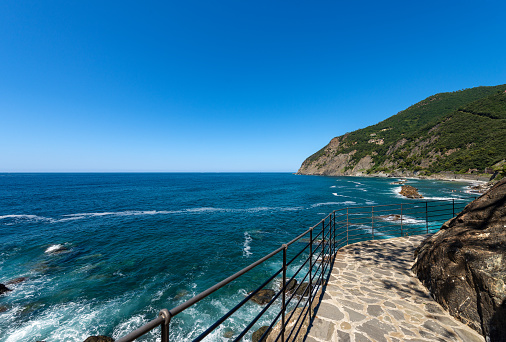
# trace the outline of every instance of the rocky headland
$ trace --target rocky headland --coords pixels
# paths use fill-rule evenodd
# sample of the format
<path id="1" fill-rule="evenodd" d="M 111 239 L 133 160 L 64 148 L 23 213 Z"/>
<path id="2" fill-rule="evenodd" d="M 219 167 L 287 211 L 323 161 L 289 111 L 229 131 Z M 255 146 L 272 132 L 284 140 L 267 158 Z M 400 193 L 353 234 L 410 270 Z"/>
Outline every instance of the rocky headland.
<path id="1" fill-rule="evenodd" d="M 461 213 L 444 224 L 438 232 L 422 242 L 415 252 L 416 261 L 412 269 L 417 276 L 429 290 L 434 298 L 455 317 L 482 334 L 491 342 L 506 342 L 506 178 L 491 187 L 489 191 L 468 205 Z"/>

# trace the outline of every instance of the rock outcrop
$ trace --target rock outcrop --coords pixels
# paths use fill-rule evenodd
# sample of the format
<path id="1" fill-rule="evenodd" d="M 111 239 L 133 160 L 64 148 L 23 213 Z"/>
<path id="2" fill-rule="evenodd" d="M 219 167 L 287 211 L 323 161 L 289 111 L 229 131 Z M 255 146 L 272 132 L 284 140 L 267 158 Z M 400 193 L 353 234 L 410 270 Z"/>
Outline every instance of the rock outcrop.
<path id="1" fill-rule="evenodd" d="M 7 288 L 4 284 L 0 284 L 0 295 L 5 293 L 11 291 L 11 289 Z"/>
<path id="2" fill-rule="evenodd" d="M 260 289 L 256 294 L 252 296 L 250 300 L 251 300 L 256 303 L 262 305 L 269 303 L 276 293 L 274 290 L 270 289 Z"/>
<path id="3" fill-rule="evenodd" d="M 290 342 L 302 342 L 306 340 L 306 334 L 310 325 L 308 307 L 299 307 L 285 314 L 288 320 L 285 329 L 285 341 Z M 282 340 L 276 338 L 280 335 L 282 328 L 279 320 L 274 327 L 267 333 L 265 337 L 261 340 L 262 335 L 268 330 L 268 326 L 264 326 L 252 333 L 252 342 L 273 342 Z M 314 317 L 315 308 L 320 302 L 322 292 L 319 289 L 311 306 L 311 315 Z M 298 334 L 291 334 L 292 330 L 296 331 Z M 298 320 L 300 316 L 305 318 Z"/>
<path id="4" fill-rule="evenodd" d="M 506 341 L 506 178 L 496 184 L 492 189 L 471 203 L 458 215 L 444 224 L 438 232 L 424 241 L 415 252 L 416 261 L 413 270 L 435 299 L 454 316 L 484 335 L 491 342 Z"/>
<path id="5" fill-rule="evenodd" d="M 401 189 L 400 194 L 408 198 L 413 199 L 418 199 L 423 198 L 423 196 L 419 194 L 417 189 L 415 187 L 408 185 L 403 185 Z"/>

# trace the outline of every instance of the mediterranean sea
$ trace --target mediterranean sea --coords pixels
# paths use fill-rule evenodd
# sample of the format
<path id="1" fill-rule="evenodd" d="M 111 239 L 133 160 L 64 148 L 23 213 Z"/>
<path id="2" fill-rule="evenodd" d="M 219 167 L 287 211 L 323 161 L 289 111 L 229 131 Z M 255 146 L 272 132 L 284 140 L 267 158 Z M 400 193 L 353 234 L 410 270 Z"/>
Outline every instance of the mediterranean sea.
<path id="1" fill-rule="evenodd" d="M 89 335 L 107 335 L 117 339 L 157 317 L 160 308 L 173 308 L 279 247 L 318 222 L 333 210 L 347 207 L 414 202 L 398 195 L 399 185 L 390 184 L 397 179 L 300 176 L 287 173 L 168 173 L 64 174 L 0 174 L 0 283 L 6 284 L 12 291 L 0 296 L 0 342 L 41 341 L 84 341 Z M 177 316 L 171 329 L 171 339 L 179 341 L 191 340 L 251 291 L 255 278 L 260 278 L 280 266 L 273 261 L 221 290 L 210 300 L 201 302 Z M 408 184 L 415 186 L 425 198 L 469 201 L 465 183 L 422 180 L 408 180 Z M 227 322 L 224 329 L 236 330 L 252 317 L 255 303 L 250 310 Z M 218 341 L 227 340 L 221 330 L 210 338 Z M 153 341 L 158 333 L 158 329 L 139 341 Z"/>

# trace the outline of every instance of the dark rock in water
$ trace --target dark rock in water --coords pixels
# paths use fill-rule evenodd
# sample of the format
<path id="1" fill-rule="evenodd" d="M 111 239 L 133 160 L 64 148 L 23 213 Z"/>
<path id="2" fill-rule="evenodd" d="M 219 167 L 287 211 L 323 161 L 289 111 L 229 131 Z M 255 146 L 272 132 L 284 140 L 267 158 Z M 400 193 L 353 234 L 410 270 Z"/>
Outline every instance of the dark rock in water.
<path id="1" fill-rule="evenodd" d="M 269 334 L 268 334 L 263 338 L 265 339 L 260 340 L 262 336 L 269 327 L 267 326 L 263 326 L 260 328 L 252 334 L 252 342 L 262 342 L 266 341 Z"/>
<path id="2" fill-rule="evenodd" d="M 0 313 L 5 312 L 9 310 L 9 307 L 2 305 L 0 307 Z"/>
<path id="3" fill-rule="evenodd" d="M 10 290 L 12 289 L 7 288 L 4 284 L 0 284 L 0 295 L 13 290 Z"/>
<path id="4" fill-rule="evenodd" d="M 309 289 L 309 283 L 305 282 L 301 284 L 300 284 L 298 288 L 295 293 L 296 295 L 300 296 L 304 296 L 304 297 L 308 296 L 310 292 Z"/>
<path id="5" fill-rule="evenodd" d="M 484 335 L 492 342 L 506 341 L 506 178 L 496 184 L 492 189 L 471 203 L 458 215 L 444 224 L 439 232 L 428 238 L 417 248 L 415 255 L 417 259 L 412 269 L 438 302 L 454 316 Z"/>
<path id="6" fill-rule="evenodd" d="M 27 277 L 20 277 L 13 279 L 6 282 L 7 285 L 12 285 L 20 283 L 28 279 Z"/>
<path id="7" fill-rule="evenodd" d="M 234 335 L 234 331 L 230 328 L 226 328 L 223 333 L 223 337 L 226 338 L 232 338 Z"/>
<path id="8" fill-rule="evenodd" d="M 261 305 L 266 304 L 274 297 L 276 293 L 274 290 L 270 289 L 262 289 L 254 295 L 254 296 L 250 299 L 256 303 Z"/>
<path id="9" fill-rule="evenodd" d="M 97 335 L 99 336 L 91 336 L 87 338 L 84 342 L 114 342 L 114 339 L 110 337 L 101 335 Z"/>
<path id="10" fill-rule="evenodd" d="M 298 283 L 296 279 L 292 279 L 286 283 L 286 293 L 292 293 L 295 289 Z"/>
<path id="11" fill-rule="evenodd" d="M 400 194 L 408 198 L 415 199 L 423 198 L 423 196 L 418 193 L 418 189 L 415 188 L 415 187 L 408 185 L 403 185 L 401 189 Z"/>

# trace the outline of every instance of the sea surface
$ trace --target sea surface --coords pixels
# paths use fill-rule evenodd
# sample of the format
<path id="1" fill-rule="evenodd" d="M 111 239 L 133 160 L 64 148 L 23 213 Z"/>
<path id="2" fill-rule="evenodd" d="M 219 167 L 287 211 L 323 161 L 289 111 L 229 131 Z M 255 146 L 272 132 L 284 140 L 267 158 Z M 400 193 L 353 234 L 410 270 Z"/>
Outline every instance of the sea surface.
<path id="1" fill-rule="evenodd" d="M 8 285 L 13 291 L 0 296 L 0 342 L 45 341 L 83 341 L 90 335 L 107 335 L 117 339 L 157 317 L 160 308 L 173 308 L 277 248 L 315 224 L 333 210 L 347 207 L 413 202 L 398 195 L 400 185 L 390 184 L 396 179 L 300 176 L 287 173 L 127 173 L 123 174 L 0 174 L 0 284 L 22 277 L 17 284 Z M 196 336 L 251 291 L 255 280 L 280 266 L 273 261 L 217 293 L 212 297 L 177 316 L 171 329 L 171 340 L 187 341 Z M 428 199 L 455 199 L 459 201 L 469 201 L 465 183 L 421 180 L 408 180 Z M 258 305 L 252 303 L 249 309 L 230 320 L 209 338 L 215 341 L 229 341 L 224 336 L 226 331 L 234 333 L 258 311 Z M 140 340 L 154 341 L 158 331 Z"/>

